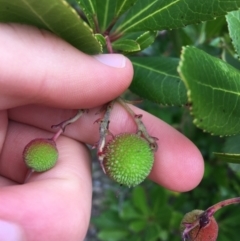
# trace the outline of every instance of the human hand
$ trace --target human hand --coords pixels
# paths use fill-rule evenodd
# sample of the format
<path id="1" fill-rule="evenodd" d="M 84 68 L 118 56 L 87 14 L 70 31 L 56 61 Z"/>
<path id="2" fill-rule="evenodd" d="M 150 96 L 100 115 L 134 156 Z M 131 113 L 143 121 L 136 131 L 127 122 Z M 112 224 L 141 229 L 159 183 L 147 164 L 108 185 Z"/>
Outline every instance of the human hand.
<path id="1" fill-rule="evenodd" d="M 84 239 L 89 223 L 91 204 L 91 163 L 88 151 L 84 143 L 94 145 L 98 139 L 98 125 L 93 123 L 98 118 L 95 114 L 101 105 L 120 95 L 130 84 L 133 72 L 131 62 L 118 55 L 112 55 L 108 57 L 95 58 L 84 54 L 50 33 L 32 27 L 10 24 L 0 24 L 0 86 L 0 154 L 0 226 L 0 236 L 2 240 L 25 240 L 29 241 L 56 240 L 63 241 L 67 240 L 78 241 Z M 155 155 L 155 163 L 150 176 L 152 180 L 172 190 L 179 191 L 186 191 L 195 187 L 201 180 L 203 173 L 203 162 L 200 152 L 189 140 L 170 126 L 153 116 L 135 107 L 132 107 L 136 114 L 143 114 L 143 121 L 151 135 L 157 137 L 159 148 Z M 73 109 L 90 108 L 89 114 L 83 116 L 80 120 L 68 127 L 65 132 L 57 141 L 59 152 L 59 160 L 54 168 L 44 173 L 32 175 L 26 183 L 22 184 L 27 174 L 27 169 L 22 159 L 22 152 L 26 144 L 32 139 L 39 137 L 52 137 L 51 125 L 56 124 L 75 115 Z M 117 104 L 111 114 L 110 131 L 115 134 L 122 132 L 133 132 L 136 128 L 130 116 Z M 100 63 L 104 61 L 108 61 L 108 65 Z"/>

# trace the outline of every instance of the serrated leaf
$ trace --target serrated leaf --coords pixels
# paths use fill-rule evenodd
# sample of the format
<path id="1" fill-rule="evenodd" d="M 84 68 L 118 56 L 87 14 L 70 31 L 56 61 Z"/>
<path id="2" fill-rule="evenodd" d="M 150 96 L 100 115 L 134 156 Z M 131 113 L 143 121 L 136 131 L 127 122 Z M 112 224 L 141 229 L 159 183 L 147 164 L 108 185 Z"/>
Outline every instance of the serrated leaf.
<path id="1" fill-rule="evenodd" d="M 195 118 L 194 123 L 200 128 L 215 135 L 230 135 L 240 133 L 240 124 L 239 120 L 240 116 L 240 72 L 228 64 L 219 59 L 209 55 L 203 51 L 193 47 L 185 47 L 182 52 L 181 59 L 178 70 L 188 89 L 189 101 L 192 105 L 191 112 Z"/>
<path id="2" fill-rule="evenodd" d="M 95 34 L 95 38 L 98 40 L 102 47 L 103 45 L 103 48 L 106 44 L 106 40 L 103 35 L 99 34 Z"/>
<path id="3" fill-rule="evenodd" d="M 129 39 L 119 39 L 119 40 L 113 43 L 112 45 L 113 49 L 122 51 L 123 52 L 128 52 L 126 53 L 132 52 L 136 52 L 141 50 L 140 46 L 136 41 Z"/>
<path id="4" fill-rule="evenodd" d="M 155 31 L 148 31 L 144 33 L 137 38 L 136 41 L 140 46 L 141 50 L 142 50 L 148 47 L 154 42 L 157 35 L 157 32 Z"/>
<path id="5" fill-rule="evenodd" d="M 223 153 L 216 153 L 215 151 L 214 155 L 215 155 L 221 160 L 225 162 L 231 163 L 235 163 L 240 164 L 240 154 Z"/>
<path id="6" fill-rule="evenodd" d="M 97 0 L 96 3 L 96 8 L 98 23 L 99 28 L 101 33 L 105 32 L 105 31 L 109 26 L 114 18 L 115 10 L 116 0 Z"/>
<path id="7" fill-rule="evenodd" d="M 237 51 L 238 55 L 240 55 L 240 29 L 240 11 L 238 10 L 239 11 L 235 11 L 228 13 L 226 17 L 228 24 L 229 33 L 236 51 Z"/>
<path id="8" fill-rule="evenodd" d="M 40 1 L 36 0 L 0 0 L 0 22 L 12 22 L 19 23 L 28 24 L 51 31 L 65 40 L 80 50 L 86 53 L 91 54 L 96 54 L 102 51 L 101 47 L 99 43 L 95 38 L 92 31 L 89 27 L 79 16 L 76 12 L 66 1 L 62 0 L 51 0 L 53 1 L 44 0 Z"/>
<path id="9" fill-rule="evenodd" d="M 87 18 L 92 29 L 96 32 L 96 24 L 97 20 L 96 7 L 96 1 L 94 0 L 76 0 L 79 4 L 84 13 Z"/>
<path id="10" fill-rule="evenodd" d="M 154 41 L 157 35 L 157 32 L 155 31 L 148 31 L 144 32 L 140 32 L 128 33 L 124 35 L 118 40 L 116 42 L 118 42 L 126 39 L 128 40 L 132 40 L 136 42 L 139 46 L 137 51 L 139 51 L 139 47 L 141 51 L 142 50 L 146 48 L 151 45 Z M 115 43 L 115 42 L 113 42 L 113 46 Z"/>
<path id="11" fill-rule="evenodd" d="M 158 57 L 130 57 L 134 67 L 134 77 L 130 87 L 130 90 L 138 95 L 143 98 L 160 104 L 173 105 L 183 105 L 187 104 L 187 93 L 186 88 L 184 84 L 181 80 L 177 72 L 177 68 L 179 60 L 174 58 Z"/>
<path id="12" fill-rule="evenodd" d="M 171 0 L 167 1 L 157 0 L 138 0 L 134 6 L 132 7 L 122 23 L 119 24 L 117 31 L 123 33 L 128 32 L 148 30 L 157 30 L 179 28 L 183 27 L 190 24 L 200 23 L 202 21 L 206 21 L 214 19 L 216 17 L 225 15 L 226 13 L 240 8 L 240 1 L 238 0 L 220 1 L 222 0 L 200 0 L 196 1 L 192 0 Z"/>
<path id="13" fill-rule="evenodd" d="M 119 17 L 120 16 L 124 13 L 131 7 L 135 4 L 137 0 L 117 0 L 115 10 L 115 18 Z"/>

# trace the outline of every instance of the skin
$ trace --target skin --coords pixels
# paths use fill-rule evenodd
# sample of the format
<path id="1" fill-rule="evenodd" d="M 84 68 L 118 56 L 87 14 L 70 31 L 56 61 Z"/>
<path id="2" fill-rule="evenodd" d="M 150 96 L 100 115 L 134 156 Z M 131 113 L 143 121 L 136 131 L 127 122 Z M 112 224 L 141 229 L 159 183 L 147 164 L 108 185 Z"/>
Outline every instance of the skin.
<path id="1" fill-rule="evenodd" d="M 123 93 L 131 83 L 133 72 L 132 64 L 127 60 L 125 68 L 114 68 L 101 63 L 93 57 L 84 54 L 52 34 L 29 26 L 10 24 L 0 24 L 0 138 L 0 219 L 14 223 L 23 231 L 26 240 L 30 241 L 51 240 L 83 240 L 89 224 L 91 205 L 91 158 L 85 144 L 96 144 L 99 138 L 99 125 L 93 122 L 99 118 L 98 107 Z M 197 186 L 202 178 L 204 166 L 202 157 L 198 149 L 188 139 L 164 122 L 133 106 L 134 113 L 143 115 L 142 119 L 146 126 L 150 135 L 157 137 L 159 147 L 155 157 L 155 164 L 149 178 L 155 182 L 169 189 L 182 192 L 190 190 Z M 32 139 L 39 137 L 49 138 L 53 136 L 51 126 L 71 117 L 75 114 L 74 109 L 89 108 L 89 113 L 67 128 L 64 134 L 57 141 L 59 152 L 59 160 L 55 167 L 47 172 L 39 174 L 33 174 L 22 186 L 28 171 L 22 160 L 22 152 L 26 144 Z M 114 134 L 122 132 L 135 132 L 136 128 L 131 118 L 121 106 L 115 105 L 111 116 L 110 130 Z"/>

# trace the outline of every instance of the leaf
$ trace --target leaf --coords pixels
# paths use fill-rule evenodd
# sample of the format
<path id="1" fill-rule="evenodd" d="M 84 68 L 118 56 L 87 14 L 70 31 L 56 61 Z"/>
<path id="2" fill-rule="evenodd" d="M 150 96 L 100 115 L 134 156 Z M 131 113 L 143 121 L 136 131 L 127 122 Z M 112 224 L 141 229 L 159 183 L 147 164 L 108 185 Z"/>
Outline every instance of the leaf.
<path id="1" fill-rule="evenodd" d="M 147 202 L 146 193 L 142 186 L 138 186 L 133 190 L 132 194 L 132 198 L 131 199 L 133 204 L 138 211 L 142 214 L 146 216 L 148 216 L 149 212 L 149 208 Z"/>
<path id="2" fill-rule="evenodd" d="M 31 25 L 51 31 L 65 40 L 80 50 L 86 53 L 91 54 L 96 54 L 102 52 L 101 46 L 94 36 L 91 29 L 89 27 L 79 16 L 75 10 L 64 0 L 54 0 L 50 1 L 46 0 L 38 1 L 40 0 L 0 0 L 0 22 L 11 22 L 27 24 Z"/>
<path id="3" fill-rule="evenodd" d="M 215 151 L 214 155 L 215 155 L 221 160 L 225 162 L 232 163 L 236 163 L 240 164 L 240 154 L 223 153 L 216 153 Z"/>
<path id="4" fill-rule="evenodd" d="M 240 11 L 238 10 L 239 11 L 235 11 L 228 13 L 226 17 L 228 24 L 229 33 L 236 51 L 237 51 L 238 55 L 240 55 L 240 29 Z"/>
<path id="5" fill-rule="evenodd" d="M 124 21 L 118 24 L 117 32 L 121 32 L 122 33 L 147 30 L 160 30 L 167 29 L 180 28 L 190 24 L 195 24 L 204 21 L 212 20 L 217 17 L 225 15 L 226 13 L 240 8 L 240 0 L 230 0 L 226 1 L 216 0 L 200 0 L 196 1 L 192 0 L 171 0 L 167 1 L 159 0 L 138 0 L 135 5 L 131 8 L 129 12 L 124 19 Z"/>
<path id="6" fill-rule="evenodd" d="M 128 236 L 128 232 L 124 230 L 114 229 L 107 229 L 100 231 L 97 235 L 99 239 L 105 241 L 119 241 L 126 240 L 124 239 Z"/>
<path id="7" fill-rule="evenodd" d="M 119 39 L 119 40 L 113 43 L 112 46 L 114 50 L 119 50 L 125 52 L 134 52 L 139 51 L 141 50 L 140 46 L 136 41 L 129 39 Z"/>
<path id="8" fill-rule="evenodd" d="M 95 38 L 98 40 L 102 47 L 103 45 L 103 48 L 106 44 L 106 40 L 103 35 L 99 34 L 95 34 Z"/>
<path id="9" fill-rule="evenodd" d="M 223 147 L 223 152 L 228 153 L 235 154 L 237 154 L 235 153 L 240 154 L 240 135 L 234 135 L 236 136 L 227 137 Z"/>
<path id="10" fill-rule="evenodd" d="M 136 39 L 136 42 L 140 45 L 140 49 L 142 50 L 148 47 L 154 42 L 157 35 L 157 32 L 155 31 L 149 31 L 145 32 Z"/>
<path id="11" fill-rule="evenodd" d="M 92 29 L 96 32 L 96 26 L 97 28 L 96 24 L 97 20 L 96 7 L 96 1 L 94 0 L 77 0 L 77 1 L 81 7 L 81 8 L 83 11 L 88 20 L 90 25 Z"/>
<path id="12" fill-rule="evenodd" d="M 145 229 L 147 225 L 147 221 L 145 220 L 134 220 L 136 221 L 132 221 L 129 226 L 129 229 L 134 232 L 137 233 L 143 230 L 144 230 L 144 227 Z"/>
<path id="13" fill-rule="evenodd" d="M 115 18 L 119 17 L 120 16 L 124 13 L 131 7 L 134 5 L 137 0 L 117 0 L 115 10 Z"/>
<path id="14" fill-rule="evenodd" d="M 111 23 L 111 22 L 114 18 L 115 10 L 116 0 L 96 0 L 96 9 L 98 22 L 99 28 L 101 33 L 105 32 Z"/>
<path id="15" fill-rule="evenodd" d="M 181 80 L 177 72 L 177 68 L 179 60 L 174 58 L 158 57 L 131 57 L 130 60 L 132 61 L 134 68 L 134 76 L 133 81 L 130 87 L 130 90 L 138 95 L 143 98 L 160 104 L 173 105 L 183 105 L 187 104 L 187 94 L 186 89 L 184 84 Z"/>
<path id="16" fill-rule="evenodd" d="M 187 87 L 188 91 L 189 102 L 192 104 L 191 112 L 194 117 L 194 122 L 199 128 L 217 135 L 231 135 L 240 133 L 240 124 L 239 120 L 240 114 L 240 72 L 231 66 L 217 58 L 211 56 L 199 49 L 192 47 L 184 47 L 182 52 L 181 59 L 178 69 L 181 76 Z"/>
<path id="17" fill-rule="evenodd" d="M 121 219 L 124 220 L 141 219 L 142 217 L 142 215 L 136 210 L 132 204 L 133 203 L 128 202 L 124 202 L 123 208 L 121 210 L 119 214 Z"/>
<path id="18" fill-rule="evenodd" d="M 124 40 L 127 40 L 126 42 L 125 43 L 126 47 L 125 48 L 132 50 L 127 52 L 134 52 L 142 50 L 150 46 L 154 41 L 157 35 L 157 32 L 155 31 L 147 31 L 145 32 L 139 32 L 129 33 L 124 35 L 119 39 L 115 42 L 112 43 L 113 48 L 116 43 L 120 43 Z M 135 46 L 134 48 L 130 48 L 131 45 Z M 129 41 L 129 48 L 128 45 L 127 47 L 128 43 L 127 41 Z M 133 41 L 130 41 L 128 40 L 132 40 Z M 136 50 L 133 49 L 135 48 Z"/>

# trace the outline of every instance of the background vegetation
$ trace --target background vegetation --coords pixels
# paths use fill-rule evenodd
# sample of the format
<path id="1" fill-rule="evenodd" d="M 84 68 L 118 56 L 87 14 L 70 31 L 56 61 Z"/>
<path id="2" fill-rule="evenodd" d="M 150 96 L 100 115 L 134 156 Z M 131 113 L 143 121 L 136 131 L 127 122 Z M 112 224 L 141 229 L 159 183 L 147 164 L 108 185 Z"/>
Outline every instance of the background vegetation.
<path id="1" fill-rule="evenodd" d="M 222 161 L 212 153 L 225 151 L 235 153 L 239 152 L 240 141 L 239 136 L 229 137 L 219 137 L 210 135 L 197 128 L 193 123 L 193 119 L 189 112 L 189 107 L 175 107 L 158 105 L 146 100 L 139 105 L 139 106 L 173 126 L 194 142 L 200 150 L 205 160 L 205 172 L 203 180 L 197 188 L 192 191 L 185 193 L 178 193 L 169 191 L 147 180 L 138 187 L 131 189 L 127 189 L 112 182 L 110 186 L 102 190 L 103 202 L 101 205 L 101 212 L 92 217 L 92 224 L 97 230 L 96 234 L 98 239 L 104 241 L 121 241 L 125 240 L 138 241 L 174 241 L 180 240 L 179 225 L 184 214 L 194 209 L 205 209 L 215 203 L 228 198 L 239 196 L 240 190 L 240 186 L 238 164 L 229 164 Z M 222 17 L 210 22 L 189 26 L 179 30 L 165 31 L 160 32 L 154 44 L 137 55 L 152 56 L 167 56 L 179 58 L 182 45 L 192 45 L 204 50 L 211 55 L 228 60 L 236 69 L 240 67 L 239 61 L 230 54 L 234 52 L 228 33 L 227 25 L 225 17 Z M 230 206 L 218 211 L 215 216 L 219 224 L 219 236 L 218 241 L 229 241 L 238 240 L 239 234 L 240 211 L 238 207 Z M 139 99 L 129 91 L 125 96 L 129 99 Z"/>

